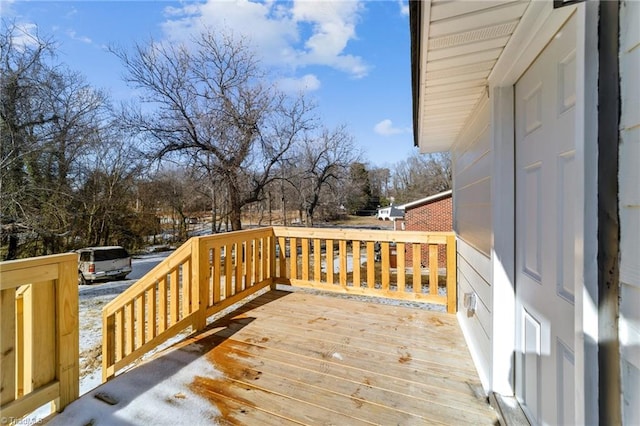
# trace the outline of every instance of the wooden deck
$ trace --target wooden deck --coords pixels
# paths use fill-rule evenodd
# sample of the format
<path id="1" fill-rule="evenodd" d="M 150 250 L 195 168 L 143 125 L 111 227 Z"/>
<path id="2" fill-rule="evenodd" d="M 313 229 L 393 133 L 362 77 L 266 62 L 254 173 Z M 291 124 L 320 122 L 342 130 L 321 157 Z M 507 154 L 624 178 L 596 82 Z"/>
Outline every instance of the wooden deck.
<path id="1" fill-rule="evenodd" d="M 213 323 L 202 332 L 183 341 L 160 354 L 146 364 L 154 363 L 176 351 L 183 351 L 208 361 L 216 373 L 209 376 L 202 370 L 189 372 L 193 378 L 185 390 L 203 397 L 216 407 L 220 416 L 202 423 L 261 425 L 305 424 L 310 425 L 328 424 L 345 425 L 368 424 L 393 425 L 438 424 L 497 424 L 497 417 L 482 395 L 479 380 L 455 316 L 426 310 L 378 304 L 301 292 L 269 291 L 227 316 Z M 115 378 L 108 385 L 136 371 L 139 367 Z M 135 409 L 135 401 L 127 401 L 128 410 Z"/>

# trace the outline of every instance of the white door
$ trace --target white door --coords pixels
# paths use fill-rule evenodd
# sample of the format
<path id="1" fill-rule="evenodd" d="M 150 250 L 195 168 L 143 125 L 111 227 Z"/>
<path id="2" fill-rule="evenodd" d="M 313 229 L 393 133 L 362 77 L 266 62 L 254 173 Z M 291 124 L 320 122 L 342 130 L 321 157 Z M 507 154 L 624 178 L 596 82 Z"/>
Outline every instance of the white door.
<path id="1" fill-rule="evenodd" d="M 575 71 L 576 19 L 574 15 L 555 36 L 515 85 L 516 164 L 516 394 L 532 424 L 550 424 L 569 425 L 574 423 L 574 275 L 575 215 L 582 211 L 575 206 L 576 187 L 575 152 Z"/>

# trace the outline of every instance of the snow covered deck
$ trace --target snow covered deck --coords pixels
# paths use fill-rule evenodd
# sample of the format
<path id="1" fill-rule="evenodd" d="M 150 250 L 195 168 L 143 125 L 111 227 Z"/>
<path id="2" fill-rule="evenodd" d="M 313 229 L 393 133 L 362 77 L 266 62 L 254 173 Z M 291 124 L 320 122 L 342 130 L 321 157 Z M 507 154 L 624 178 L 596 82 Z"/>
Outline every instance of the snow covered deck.
<path id="1" fill-rule="evenodd" d="M 80 398 L 51 420 L 50 425 L 219 424 L 275 425 L 292 424 L 404 424 L 496 424 L 498 418 L 485 401 L 477 374 L 457 322 L 455 315 L 388 304 L 378 304 L 349 298 L 272 290 L 259 296 L 227 316 L 214 322 L 202 331 L 159 353 L 152 359 L 118 376 Z"/>

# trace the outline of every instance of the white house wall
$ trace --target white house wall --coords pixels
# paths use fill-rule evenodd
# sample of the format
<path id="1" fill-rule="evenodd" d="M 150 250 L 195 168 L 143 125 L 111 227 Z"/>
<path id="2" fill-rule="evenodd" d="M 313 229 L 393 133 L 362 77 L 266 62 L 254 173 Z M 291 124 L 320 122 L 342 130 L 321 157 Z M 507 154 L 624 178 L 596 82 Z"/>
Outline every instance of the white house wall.
<path id="1" fill-rule="evenodd" d="M 452 154 L 454 177 L 454 210 L 456 214 L 454 220 L 454 227 L 459 237 L 488 257 L 491 252 L 491 225 L 491 151 L 490 108 L 488 98 L 484 95 L 452 150 Z"/>
<path id="2" fill-rule="evenodd" d="M 458 276 L 458 317 L 469 346 L 484 387 L 490 388 L 492 321 L 491 261 L 490 256 L 492 243 L 491 192 L 491 154 L 490 105 L 486 96 L 483 96 L 454 146 L 452 150 L 454 193 L 454 228 L 458 237 L 458 254 L 457 258 Z M 464 305 L 464 294 L 475 294 L 477 298 L 476 311 L 469 315 Z"/>
<path id="3" fill-rule="evenodd" d="M 621 285 L 620 329 L 623 396 L 623 416 L 624 424 L 640 424 L 640 353 L 640 170 L 640 82 L 639 77 L 640 71 L 640 2 L 632 0 L 622 2 L 620 12 L 620 61 L 622 102 L 620 160 L 619 167 L 620 194 L 619 198 L 621 237 L 620 277 Z"/>

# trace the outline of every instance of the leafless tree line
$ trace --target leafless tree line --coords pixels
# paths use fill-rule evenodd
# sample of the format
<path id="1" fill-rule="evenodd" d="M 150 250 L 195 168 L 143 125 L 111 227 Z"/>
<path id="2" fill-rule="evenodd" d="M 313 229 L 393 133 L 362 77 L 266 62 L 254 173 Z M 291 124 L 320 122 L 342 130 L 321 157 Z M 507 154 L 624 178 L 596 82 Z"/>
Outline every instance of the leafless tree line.
<path id="1" fill-rule="evenodd" d="M 186 44 L 168 44 L 152 40 L 127 49 L 116 47 L 109 49 L 122 63 L 126 80 L 137 95 L 126 104 L 114 106 L 106 94 L 88 84 L 82 76 L 55 61 L 55 41 L 25 32 L 13 23 L 2 21 L 0 40 L 0 255 L 5 259 L 54 253 L 89 245 L 121 244 L 130 247 L 147 244 L 146 237 L 164 232 L 160 219 L 169 217 L 175 238 L 185 240 L 192 216 L 206 214 L 211 222 L 210 232 L 241 229 L 244 212 L 252 211 L 258 224 L 290 221 L 288 212 L 296 212 L 296 222 L 310 224 L 346 213 L 369 212 L 393 199 L 401 201 L 439 191 L 450 183 L 450 166 L 447 158 L 414 156 L 392 170 L 365 165 L 346 126 L 327 128 L 317 116 L 314 103 L 303 95 L 289 96 L 277 89 L 245 40 L 224 32 L 206 31 Z"/>

